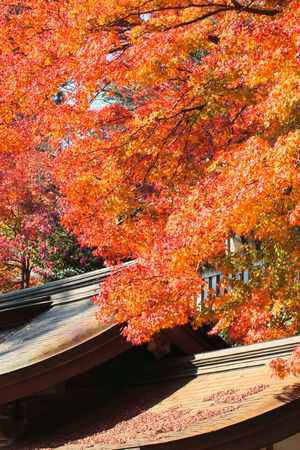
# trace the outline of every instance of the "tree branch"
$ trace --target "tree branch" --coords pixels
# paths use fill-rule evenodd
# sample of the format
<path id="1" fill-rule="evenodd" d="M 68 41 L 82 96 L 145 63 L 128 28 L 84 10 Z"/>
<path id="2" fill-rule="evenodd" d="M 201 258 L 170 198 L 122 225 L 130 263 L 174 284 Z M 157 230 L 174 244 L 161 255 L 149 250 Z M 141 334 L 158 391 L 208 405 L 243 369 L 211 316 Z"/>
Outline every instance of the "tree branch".
<path id="1" fill-rule="evenodd" d="M 247 12 L 253 14 L 263 15 L 272 16 L 276 15 L 282 11 L 279 9 L 272 9 L 258 8 L 252 7 L 240 4 L 237 0 L 231 0 L 233 5 L 234 5 L 236 10 L 243 12 Z"/>

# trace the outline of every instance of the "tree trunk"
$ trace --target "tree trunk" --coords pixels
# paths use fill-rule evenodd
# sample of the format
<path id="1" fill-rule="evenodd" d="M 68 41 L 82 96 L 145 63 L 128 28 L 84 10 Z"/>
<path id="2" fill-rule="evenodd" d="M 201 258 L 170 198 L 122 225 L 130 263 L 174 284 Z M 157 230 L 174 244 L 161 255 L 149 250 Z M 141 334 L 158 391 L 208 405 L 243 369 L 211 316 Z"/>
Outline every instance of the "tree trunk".
<path id="1" fill-rule="evenodd" d="M 30 264 L 27 258 L 23 257 L 22 260 L 21 277 L 20 288 L 23 289 L 30 287 L 31 275 L 31 271 Z"/>

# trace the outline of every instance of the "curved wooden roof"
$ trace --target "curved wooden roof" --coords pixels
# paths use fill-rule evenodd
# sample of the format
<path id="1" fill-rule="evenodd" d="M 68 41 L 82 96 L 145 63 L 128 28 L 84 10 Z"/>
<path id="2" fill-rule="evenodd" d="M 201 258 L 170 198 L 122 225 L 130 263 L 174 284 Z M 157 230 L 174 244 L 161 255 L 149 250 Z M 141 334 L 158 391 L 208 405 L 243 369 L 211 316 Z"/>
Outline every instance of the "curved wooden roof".
<path id="1" fill-rule="evenodd" d="M 119 327 L 112 325 L 101 326 L 95 315 L 96 308 L 90 300 L 99 290 L 99 283 L 111 272 L 108 268 L 42 286 L 0 296 L 0 318 L 9 312 L 13 313 L 14 317 L 18 316 L 21 324 L 11 329 L 4 329 L 0 334 L 0 404 L 6 403 L 17 398 L 26 396 L 60 382 L 94 366 L 127 349 L 129 345 L 120 335 Z M 27 316 L 29 309 L 32 313 L 37 308 L 38 312 L 24 322 L 23 318 Z M 40 311 L 42 305 L 44 309 Z"/>
<path id="2" fill-rule="evenodd" d="M 71 304 L 51 307 L 48 311 L 44 312 L 36 317 L 27 324 L 19 328 L 12 330 L 6 331 L 0 334 L 0 348 L 1 356 L 0 375 L 13 372 L 38 363 L 68 350 L 100 334 L 110 327 L 101 327 L 95 316 L 95 308 L 89 300 L 84 299 Z"/>
<path id="3" fill-rule="evenodd" d="M 120 327 L 112 324 L 102 326 L 95 317 L 96 308 L 90 300 L 99 291 L 102 281 L 112 273 L 112 269 L 106 268 L 33 288 L 17 291 L 0 296 L 0 405 L 19 398 L 31 395 L 90 369 L 128 349 L 131 345 L 120 335 Z M 223 340 L 209 339 L 188 329 L 170 329 L 169 338 L 175 345 L 179 345 L 183 352 L 188 354 L 211 348 L 224 348 Z M 113 270 L 120 270 L 136 262 L 132 261 L 124 264 Z"/>
<path id="4" fill-rule="evenodd" d="M 141 448 L 145 450 L 228 450 L 240 448 L 247 450 L 263 447 L 300 431 L 300 380 L 292 377 L 281 380 L 272 377 L 267 365 L 272 358 L 289 356 L 296 345 L 300 345 L 300 336 L 272 342 L 199 354 L 193 356 L 166 360 L 145 369 L 132 384 L 129 391 L 111 402 L 112 424 L 108 422 L 108 407 L 103 410 L 103 423 L 99 420 L 99 435 L 98 450 Z M 111 272 L 107 269 L 99 271 L 0 297 L 0 318 L 10 310 L 22 318 L 26 311 L 38 309 L 36 314 L 12 329 L 3 329 L 0 333 L 0 404 L 33 394 L 89 369 L 115 356 L 129 348 L 129 344 L 120 336 L 120 328 L 114 325 L 102 326 L 95 320 L 95 307 L 89 300 L 97 293 L 102 279 Z M 130 411 L 132 401 L 135 407 Z"/>
<path id="5" fill-rule="evenodd" d="M 99 425 L 93 438 L 97 450 L 127 449 L 160 450 L 227 450 L 237 449 L 250 450 L 265 447 L 300 431 L 300 385 L 299 378 L 289 377 L 283 380 L 272 377 L 267 363 L 275 357 L 289 355 L 295 346 L 300 344 L 300 336 L 273 342 L 197 355 L 193 358 L 184 358 L 153 369 L 127 392 L 111 405 L 111 420 L 106 406 L 102 416 L 97 418 Z M 85 442 L 84 438 L 73 443 L 75 448 L 84 448 Z M 71 441 L 68 448 L 73 448 Z"/>

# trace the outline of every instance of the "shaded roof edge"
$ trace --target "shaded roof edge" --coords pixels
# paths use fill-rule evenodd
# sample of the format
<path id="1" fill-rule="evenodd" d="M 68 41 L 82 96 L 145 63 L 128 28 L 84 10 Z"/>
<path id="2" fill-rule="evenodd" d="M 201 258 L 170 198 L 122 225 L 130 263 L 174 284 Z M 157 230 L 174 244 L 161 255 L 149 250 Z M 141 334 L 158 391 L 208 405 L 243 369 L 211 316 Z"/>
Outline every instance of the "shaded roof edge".
<path id="1" fill-rule="evenodd" d="M 152 369 L 145 367 L 145 373 L 139 381 L 135 378 L 131 384 L 149 384 L 171 379 L 200 376 L 206 374 L 225 372 L 260 366 L 267 364 L 272 359 L 288 357 L 298 345 L 300 347 L 300 335 L 256 344 L 237 347 L 232 347 L 227 349 L 215 350 L 177 358 L 166 360 L 162 366 L 161 362 L 154 365 Z"/>

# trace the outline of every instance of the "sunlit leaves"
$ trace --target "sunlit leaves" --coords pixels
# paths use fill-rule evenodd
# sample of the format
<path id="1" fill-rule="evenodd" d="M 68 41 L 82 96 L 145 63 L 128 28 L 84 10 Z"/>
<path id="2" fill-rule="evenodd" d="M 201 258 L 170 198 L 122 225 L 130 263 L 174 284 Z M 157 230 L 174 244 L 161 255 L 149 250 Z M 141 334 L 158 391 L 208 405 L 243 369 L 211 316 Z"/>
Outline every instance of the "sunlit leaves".
<path id="1" fill-rule="evenodd" d="M 140 265 L 108 280 L 98 302 L 101 316 L 127 323 L 126 336 L 134 342 L 143 342 L 162 329 L 192 320 L 200 325 L 206 320 L 233 340 L 249 342 L 298 332 L 299 322 L 297 275 L 299 255 L 298 229 L 299 219 L 299 1 L 283 2 L 191 2 L 183 0 L 124 0 L 120 1 L 76 0 L 48 2 L 25 0 L 16 10 L 7 4 L 2 6 L 0 40 L 2 64 L 0 83 L 2 102 L 0 106 L 0 151 L 19 153 L 47 146 L 55 160 L 54 173 L 62 195 L 63 224 L 76 235 L 83 245 L 95 248 L 95 253 L 117 263 L 129 258 L 139 258 Z M 235 283 L 231 290 L 208 307 L 197 310 L 197 296 L 201 289 L 200 269 L 209 265 L 219 268 L 229 277 L 247 263 L 253 269 L 253 281 L 244 286 Z M 243 247 L 235 263 L 226 256 L 225 241 L 229 234 L 243 236 L 246 242 L 261 242 L 263 251 L 258 254 L 252 249 Z M 256 270 L 259 260 L 265 264 Z M 113 101 L 102 102 L 109 95 Z"/>
<path id="2" fill-rule="evenodd" d="M 300 349 L 298 346 L 294 351 L 292 355 L 287 359 L 279 358 L 271 361 L 270 366 L 272 373 L 276 376 L 280 378 L 284 378 L 289 375 L 298 376 L 300 375 Z"/>

